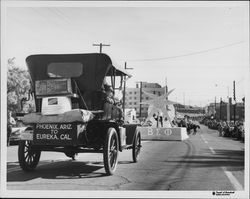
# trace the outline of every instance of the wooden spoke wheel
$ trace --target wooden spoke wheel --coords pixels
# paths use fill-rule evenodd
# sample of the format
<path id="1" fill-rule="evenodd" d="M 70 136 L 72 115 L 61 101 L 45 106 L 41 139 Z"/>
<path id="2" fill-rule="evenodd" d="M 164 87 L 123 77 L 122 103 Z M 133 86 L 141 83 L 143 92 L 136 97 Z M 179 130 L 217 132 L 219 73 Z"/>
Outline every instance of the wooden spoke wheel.
<path id="1" fill-rule="evenodd" d="M 118 136 L 116 130 L 113 128 L 109 128 L 107 134 L 104 145 L 103 152 L 104 165 L 107 175 L 111 175 L 114 174 L 115 171 L 117 166 L 118 160 L 118 153 L 119 149 Z"/>
<path id="2" fill-rule="evenodd" d="M 138 160 L 139 155 L 141 150 L 141 137 L 140 133 L 137 132 L 135 136 L 135 138 L 133 142 L 132 152 L 133 162 L 137 162 Z"/>
<path id="3" fill-rule="evenodd" d="M 32 146 L 32 142 L 30 141 L 23 140 L 19 142 L 18 154 L 18 158 L 20 166 L 24 171 L 31 171 L 35 169 L 39 161 L 40 157 L 41 151 L 34 150 Z"/>

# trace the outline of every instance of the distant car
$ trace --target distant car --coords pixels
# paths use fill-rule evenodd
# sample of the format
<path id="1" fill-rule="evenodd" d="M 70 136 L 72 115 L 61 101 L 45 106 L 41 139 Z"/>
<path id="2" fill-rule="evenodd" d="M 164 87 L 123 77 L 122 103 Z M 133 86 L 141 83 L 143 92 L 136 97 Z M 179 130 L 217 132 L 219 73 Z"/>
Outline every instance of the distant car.
<path id="1" fill-rule="evenodd" d="M 13 127 L 12 130 L 10 137 L 10 145 L 14 145 L 19 143 L 18 142 L 21 138 L 21 132 L 22 132 L 28 127 Z"/>

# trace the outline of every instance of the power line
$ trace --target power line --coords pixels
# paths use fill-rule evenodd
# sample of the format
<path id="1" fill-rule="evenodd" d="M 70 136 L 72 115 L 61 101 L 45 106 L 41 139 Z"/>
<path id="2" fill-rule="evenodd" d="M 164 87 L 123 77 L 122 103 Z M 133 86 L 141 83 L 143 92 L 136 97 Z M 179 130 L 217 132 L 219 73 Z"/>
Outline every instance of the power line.
<path id="1" fill-rule="evenodd" d="M 60 8 L 54 8 L 55 12 L 56 15 L 60 17 L 58 18 L 62 18 L 67 24 L 71 24 L 71 20 L 66 16 L 67 15 L 58 9 Z"/>
<path id="2" fill-rule="evenodd" d="M 217 50 L 232 46 L 237 45 L 244 42 L 245 41 L 241 41 L 237 42 L 225 45 L 218 47 L 208 49 L 195 52 L 189 53 L 173 56 L 159 58 L 143 59 L 132 59 L 127 61 L 134 62 L 149 61 L 157 61 L 161 60 L 172 59 L 182 57 L 189 56 L 193 55 L 200 54 L 208 52 Z"/>

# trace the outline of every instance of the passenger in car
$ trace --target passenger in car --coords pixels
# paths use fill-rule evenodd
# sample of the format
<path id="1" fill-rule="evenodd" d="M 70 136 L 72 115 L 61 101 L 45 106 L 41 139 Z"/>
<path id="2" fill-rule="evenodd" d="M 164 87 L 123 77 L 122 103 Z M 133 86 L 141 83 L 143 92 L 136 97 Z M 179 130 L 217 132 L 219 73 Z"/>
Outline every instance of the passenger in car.
<path id="1" fill-rule="evenodd" d="M 112 104 L 114 104 L 114 93 L 113 89 L 110 85 L 106 84 L 104 84 L 105 93 L 106 95 L 104 101 L 105 102 Z"/>

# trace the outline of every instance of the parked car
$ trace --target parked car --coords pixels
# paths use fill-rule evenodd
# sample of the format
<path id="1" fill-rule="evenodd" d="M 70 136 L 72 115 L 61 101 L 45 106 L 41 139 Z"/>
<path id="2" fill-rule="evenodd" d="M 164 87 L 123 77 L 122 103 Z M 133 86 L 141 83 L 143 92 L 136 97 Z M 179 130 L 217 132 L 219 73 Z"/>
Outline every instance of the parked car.
<path id="1" fill-rule="evenodd" d="M 12 127 L 12 131 L 10 137 L 10 145 L 14 145 L 18 144 L 18 143 L 21 139 L 21 132 L 22 132 L 28 127 Z"/>
<path id="2" fill-rule="evenodd" d="M 12 131 L 10 135 L 9 141 L 10 145 L 18 144 L 18 142 L 20 139 L 20 129 L 16 127 L 12 127 Z"/>

